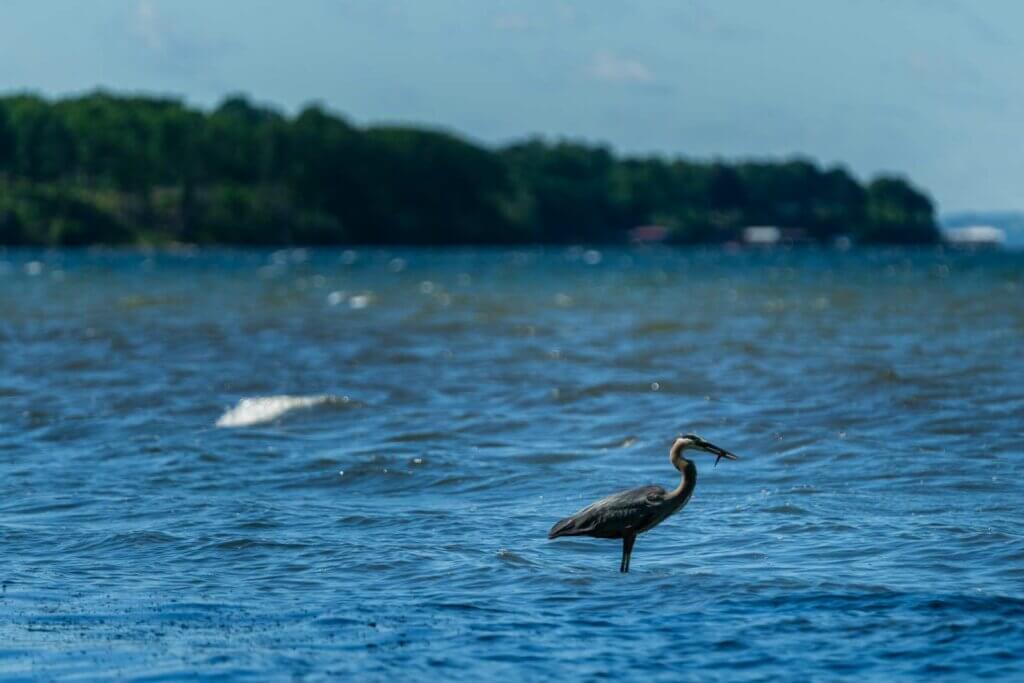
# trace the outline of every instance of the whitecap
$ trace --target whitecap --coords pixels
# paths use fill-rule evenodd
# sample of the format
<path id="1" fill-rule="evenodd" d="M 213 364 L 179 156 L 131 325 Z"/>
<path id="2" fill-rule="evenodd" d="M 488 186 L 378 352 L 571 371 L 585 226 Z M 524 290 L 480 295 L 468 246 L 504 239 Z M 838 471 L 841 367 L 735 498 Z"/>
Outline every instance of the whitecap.
<path id="1" fill-rule="evenodd" d="M 236 406 L 220 416 L 216 422 L 216 426 L 225 428 L 250 426 L 270 422 L 294 410 L 313 407 L 330 403 L 348 403 L 348 397 L 339 397 L 326 395 L 296 396 L 285 395 L 245 398 L 241 399 Z"/>
<path id="2" fill-rule="evenodd" d="M 349 302 L 350 309 L 363 309 L 370 305 L 372 298 L 372 294 L 361 294 L 350 297 Z"/>

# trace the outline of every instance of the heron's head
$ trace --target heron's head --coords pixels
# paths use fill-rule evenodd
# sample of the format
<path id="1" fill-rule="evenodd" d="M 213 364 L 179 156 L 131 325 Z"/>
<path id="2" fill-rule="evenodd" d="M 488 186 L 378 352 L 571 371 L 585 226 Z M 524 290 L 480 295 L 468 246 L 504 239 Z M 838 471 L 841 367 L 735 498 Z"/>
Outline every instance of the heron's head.
<path id="1" fill-rule="evenodd" d="M 716 456 L 715 467 L 722 458 L 737 460 L 738 456 L 701 438 L 694 434 L 687 434 L 677 437 L 670 451 L 670 461 L 676 469 L 682 471 L 684 464 L 682 454 L 685 449 L 690 449 L 710 454 Z"/>

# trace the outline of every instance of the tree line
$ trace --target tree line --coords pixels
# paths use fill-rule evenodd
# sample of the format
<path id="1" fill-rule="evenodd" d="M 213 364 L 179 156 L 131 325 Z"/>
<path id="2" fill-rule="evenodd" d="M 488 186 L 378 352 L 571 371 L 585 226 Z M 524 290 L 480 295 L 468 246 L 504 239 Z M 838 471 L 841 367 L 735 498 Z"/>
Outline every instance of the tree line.
<path id="1" fill-rule="evenodd" d="M 208 112 L 171 98 L 123 96 L 100 92 L 53 101 L 25 93 L 0 98 L 0 245 L 158 244 L 171 242 L 232 245 L 623 243 L 635 225 L 664 225 L 669 242 L 716 243 L 739 239 L 745 226 L 768 225 L 799 229 L 810 241 L 827 242 L 844 235 L 859 243 L 930 243 L 939 237 L 929 197 L 900 177 L 877 177 L 864 185 L 841 167 L 823 168 L 806 159 L 733 163 L 652 157 L 618 157 L 602 145 L 533 139 L 494 149 L 446 132 L 424 128 L 381 126 L 359 127 L 315 104 L 291 117 L 236 95 Z"/>

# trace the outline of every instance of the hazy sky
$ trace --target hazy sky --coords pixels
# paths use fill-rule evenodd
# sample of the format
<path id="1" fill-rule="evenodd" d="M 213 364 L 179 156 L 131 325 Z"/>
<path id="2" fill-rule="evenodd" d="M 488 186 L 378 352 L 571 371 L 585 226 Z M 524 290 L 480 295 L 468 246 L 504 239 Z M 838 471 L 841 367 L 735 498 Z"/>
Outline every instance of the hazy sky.
<path id="1" fill-rule="evenodd" d="M 49 94 L 76 93 L 97 87 L 180 95 L 195 104 L 212 105 L 228 93 L 241 91 L 290 111 L 316 99 L 359 122 L 400 121 L 445 126 L 486 142 L 501 142 L 537 133 L 607 142 L 619 151 L 730 158 L 804 154 L 827 164 L 841 162 L 862 177 L 881 171 L 904 173 L 930 191 L 943 210 L 1024 208 L 1024 2 L 1009 0 L 655 0 L 634 1 L 336 0 L 280 2 L 185 0 L 4 1 L 0 7 L 0 90 L 34 90 Z"/>

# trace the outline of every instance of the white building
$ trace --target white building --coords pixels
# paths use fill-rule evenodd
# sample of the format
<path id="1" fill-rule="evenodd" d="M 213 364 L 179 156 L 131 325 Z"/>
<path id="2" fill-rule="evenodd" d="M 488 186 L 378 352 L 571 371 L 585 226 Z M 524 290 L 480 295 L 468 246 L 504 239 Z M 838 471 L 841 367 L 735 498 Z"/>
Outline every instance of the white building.
<path id="1" fill-rule="evenodd" d="M 946 241 L 952 245 L 978 247 L 997 247 L 1003 245 L 1006 239 L 1006 234 L 1004 230 L 988 225 L 972 225 L 963 227 L 946 229 L 944 233 Z"/>

